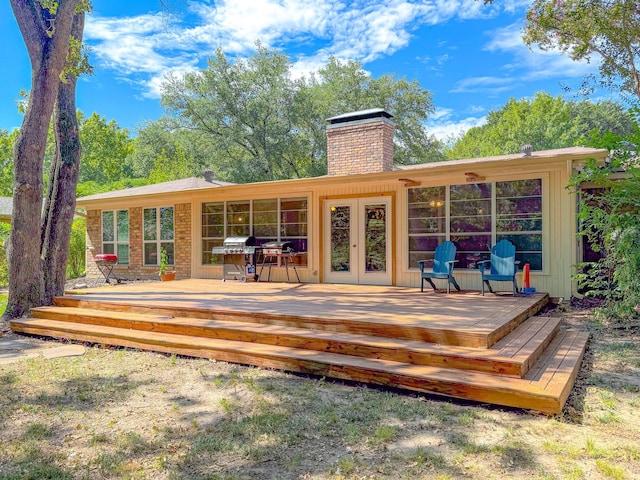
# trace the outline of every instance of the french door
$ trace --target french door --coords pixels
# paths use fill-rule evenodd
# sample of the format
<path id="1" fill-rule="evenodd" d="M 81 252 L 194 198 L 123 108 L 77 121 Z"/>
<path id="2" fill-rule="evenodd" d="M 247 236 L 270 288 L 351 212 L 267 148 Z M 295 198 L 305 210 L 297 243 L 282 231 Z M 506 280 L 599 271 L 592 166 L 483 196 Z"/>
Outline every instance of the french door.
<path id="1" fill-rule="evenodd" d="M 392 285 L 392 250 L 391 231 L 392 225 L 391 196 L 372 197 L 325 200 L 323 205 L 324 237 L 323 241 L 324 279 L 325 283 L 339 283 L 381 285 Z"/>

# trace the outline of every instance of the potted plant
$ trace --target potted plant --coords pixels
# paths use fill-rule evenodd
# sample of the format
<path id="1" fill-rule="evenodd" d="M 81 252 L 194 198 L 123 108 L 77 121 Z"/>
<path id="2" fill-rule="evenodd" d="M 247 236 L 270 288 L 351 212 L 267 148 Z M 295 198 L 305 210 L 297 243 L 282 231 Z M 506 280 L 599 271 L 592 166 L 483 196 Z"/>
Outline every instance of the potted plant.
<path id="1" fill-rule="evenodd" d="M 168 257 L 167 253 L 165 249 L 161 249 L 160 254 L 159 274 L 161 281 L 166 281 L 175 280 L 175 276 L 176 274 L 175 270 L 168 270 Z"/>

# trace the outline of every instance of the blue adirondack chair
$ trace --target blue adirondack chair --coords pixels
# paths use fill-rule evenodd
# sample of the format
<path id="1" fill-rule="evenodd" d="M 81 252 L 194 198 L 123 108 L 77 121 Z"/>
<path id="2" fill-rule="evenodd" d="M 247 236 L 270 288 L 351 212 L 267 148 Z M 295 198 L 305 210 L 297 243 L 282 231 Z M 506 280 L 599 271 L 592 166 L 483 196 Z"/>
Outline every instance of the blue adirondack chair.
<path id="1" fill-rule="evenodd" d="M 421 292 L 424 292 L 424 285 L 425 279 L 435 291 L 437 289 L 432 279 L 447 279 L 447 293 L 450 293 L 450 286 L 452 283 L 459 292 L 460 288 L 453 275 L 454 263 L 458 260 L 455 260 L 456 251 L 456 247 L 454 243 L 450 241 L 445 241 L 436 248 L 433 261 L 429 260 L 417 261 L 421 272 Z M 429 263 L 433 264 L 432 270 L 427 272 L 426 268 Z"/>
<path id="2" fill-rule="evenodd" d="M 518 290 L 517 282 L 516 278 L 517 268 L 520 262 L 515 260 L 515 256 L 516 248 L 509 240 L 503 239 L 496 244 L 491 250 L 491 259 L 478 262 L 478 266 L 482 275 L 482 296 L 485 291 L 484 287 L 486 283 L 490 292 L 494 293 L 489 281 L 499 281 L 512 282 L 513 288 L 513 295 L 515 296 Z"/>

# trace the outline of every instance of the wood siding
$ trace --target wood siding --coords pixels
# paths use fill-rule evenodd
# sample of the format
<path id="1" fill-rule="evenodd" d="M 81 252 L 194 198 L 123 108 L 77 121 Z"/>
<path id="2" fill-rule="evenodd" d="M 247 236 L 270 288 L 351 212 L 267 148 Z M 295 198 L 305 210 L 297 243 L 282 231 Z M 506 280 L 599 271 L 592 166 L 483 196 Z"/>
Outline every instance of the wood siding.
<path id="1" fill-rule="evenodd" d="M 484 178 L 483 182 L 489 182 L 543 178 L 543 270 L 531 272 L 531 284 L 540 292 L 546 292 L 555 297 L 569 297 L 572 292 L 571 271 L 576 261 L 575 216 L 575 197 L 566 188 L 574 165 L 588 157 L 598 156 L 604 158 L 606 151 L 590 151 L 582 154 L 566 154 L 537 158 L 485 159 L 481 161 L 447 162 L 443 164 L 428 164 L 422 168 L 409 169 L 383 173 L 268 182 L 256 184 L 237 185 L 137 197 L 113 198 L 106 200 L 78 201 L 79 206 L 90 210 L 143 208 L 171 204 L 175 206 L 182 204 L 181 211 L 187 211 L 190 204 L 191 230 L 190 274 L 192 278 L 222 278 L 222 266 L 201 266 L 201 205 L 205 202 L 303 197 L 308 197 L 308 265 L 297 269 L 303 283 L 319 283 L 322 277 L 321 251 L 322 207 L 323 199 L 388 195 L 394 196 L 394 284 L 398 286 L 420 287 L 418 266 L 408 265 L 407 184 L 424 187 L 462 184 L 466 183 L 466 172 L 471 171 Z M 454 273 L 461 287 L 466 290 L 480 290 L 480 272 L 460 269 Z M 272 281 L 286 281 L 284 268 L 273 268 Z M 133 243 L 130 258 L 134 259 Z M 521 274 L 517 279 L 522 287 Z"/>

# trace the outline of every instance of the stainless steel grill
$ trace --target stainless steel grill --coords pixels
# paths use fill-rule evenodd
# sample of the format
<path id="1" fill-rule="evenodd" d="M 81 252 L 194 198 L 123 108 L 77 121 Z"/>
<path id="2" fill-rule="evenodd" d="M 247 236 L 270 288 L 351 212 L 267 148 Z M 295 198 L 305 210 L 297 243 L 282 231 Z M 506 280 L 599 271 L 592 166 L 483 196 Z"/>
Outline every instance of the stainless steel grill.
<path id="1" fill-rule="evenodd" d="M 292 253 L 295 253 L 291 242 L 285 241 L 279 242 L 270 242 L 262 244 L 262 250 L 264 255 L 280 255 Z"/>
<path id="2" fill-rule="evenodd" d="M 251 236 L 235 236 L 225 238 L 222 246 L 212 248 L 212 255 L 224 255 L 223 272 L 223 281 L 230 280 L 238 280 L 244 282 L 248 280 L 257 281 L 258 277 L 256 274 L 256 255 L 260 248 L 255 245 L 255 237 Z"/>
<path id="3" fill-rule="evenodd" d="M 273 265 L 284 266 L 288 282 L 290 281 L 289 272 L 289 266 L 292 266 L 298 282 L 300 282 L 299 276 L 296 267 L 294 258 L 297 253 L 293 247 L 291 242 L 285 241 L 281 241 L 279 242 L 269 242 L 262 244 L 262 249 L 263 259 L 260 270 L 259 277 L 261 276 L 265 266 L 268 266 L 268 270 L 267 281 L 269 281 L 271 276 L 271 269 Z"/>

